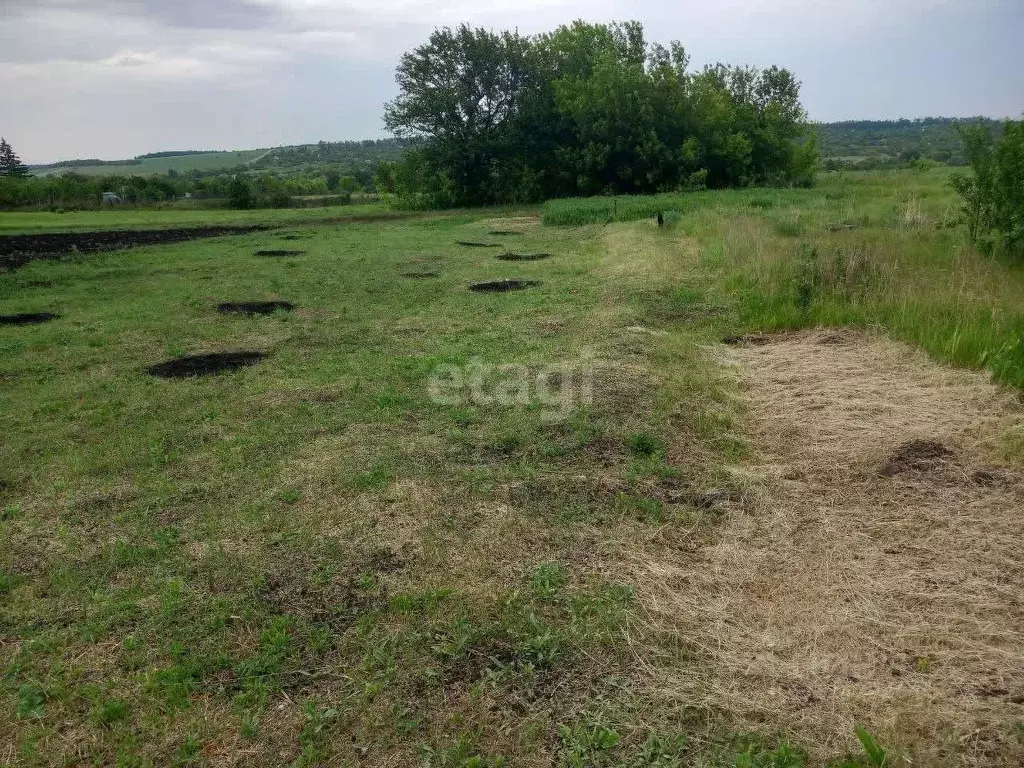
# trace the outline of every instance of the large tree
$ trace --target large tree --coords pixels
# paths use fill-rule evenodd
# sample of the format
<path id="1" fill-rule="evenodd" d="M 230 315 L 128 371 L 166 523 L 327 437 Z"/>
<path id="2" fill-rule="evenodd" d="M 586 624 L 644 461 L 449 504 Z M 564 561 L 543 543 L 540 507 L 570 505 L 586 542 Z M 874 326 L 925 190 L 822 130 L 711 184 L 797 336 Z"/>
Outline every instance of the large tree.
<path id="1" fill-rule="evenodd" d="M 816 159 L 814 141 L 805 141 L 805 115 L 799 101 L 799 84 L 791 72 L 775 67 L 765 70 L 718 65 L 690 74 L 686 53 L 677 41 L 666 47 L 646 43 L 640 23 L 594 24 L 578 21 L 547 34 L 529 38 L 467 27 L 435 30 L 428 42 L 403 56 L 396 72 L 400 95 L 385 107 L 385 124 L 399 136 L 417 138 L 416 148 L 389 175 L 395 189 L 431 205 L 459 205 L 533 201 L 556 196 L 667 191 L 699 185 L 809 184 Z"/>
<path id="2" fill-rule="evenodd" d="M 414 162 L 422 163 L 431 170 L 430 191 L 451 203 L 498 202 L 504 189 L 494 183 L 512 172 L 507 163 L 515 158 L 522 126 L 518 122 L 521 95 L 531 79 L 528 59 L 530 41 L 512 32 L 493 33 L 464 25 L 454 30 L 446 28 L 434 31 L 427 43 L 402 57 L 396 74 L 400 95 L 385 106 L 385 125 L 401 137 L 430 139 L 410 153 Z"/>
<path id="3" fill-rule="evenodd" d="M 22 162 L 9 143 L 2 137 L 0 137 L 0 176 L 16 178 L 23 178 L 29 175 L 28 169 Z"/>

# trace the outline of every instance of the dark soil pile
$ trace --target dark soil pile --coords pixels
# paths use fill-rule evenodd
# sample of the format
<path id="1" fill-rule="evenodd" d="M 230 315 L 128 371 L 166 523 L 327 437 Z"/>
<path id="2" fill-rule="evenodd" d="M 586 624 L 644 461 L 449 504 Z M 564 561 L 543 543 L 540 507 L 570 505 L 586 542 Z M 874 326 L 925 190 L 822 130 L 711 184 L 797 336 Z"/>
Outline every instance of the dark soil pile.
<path id="1" fill-rule="evenodd" d="M 500 247 L 500 244 L 474 241 L 456 241 L 456 244 L 461 246 L 468 247 L 487 248 Z"/>
<path id="2" fill-rule="evenodd" d="M 108 251 L 139 246 L 166 244 L 219 236 L 244 234 L 268 229 L 267 225 L 248 225 L 244 226 L 214 226 L 183 228 L 139 230 L 121 230 L 49 233 L 0 236 L 0 268 L 14 269 L 36 258 L 56 259 L 69 254 Z"/>
<path id="3" fill-rule="evenodd" d="M 237 351 L 239 352 L 215 353 L 181 357 L 150 366 L 147 371 L 150 375 L 163 378 L 188 378 L 234 371 L 257 363 L 265 357 L 264 353 L 249 351 Z"/>
<path id="4" fill-rule="evenodd" d="M 253 315 L 265 315 L 272 314 L 278 310 L 287 311 L 292 311 L 295 307 L 293 303 L 285 301 L 258 301 L 254 302 L 227 302 L 219 304 L 217 308 L 219 312 L 224 313 L 244 314 Z"/>
<path id="5" fill-rule="evenodd" d="M 28 325 L 41 324 L 61 317 L 57 314 L 46 312 L 40 313 L 26 313 L 7 315 L 0 315 L 0 325 Z"/>
<path id="6" fill-rule="evenodd" d="M 553 257 L 551 253 L 523 253 L 507 252 L 497 256 L 498 259 L 508 261 L 532 261 L 545 259 Z"/>
<path id="7" fill-rule="evenodd" d="M 470 290 L 480 292 L 506 292 L 523 289 L 534 286 L 539 285 L 541 281 L 510 278 L 499 280 L 474 283 L 470 285 Z"/>
<path id="8" fill-rule="evenodd" d="M 883 476 L 891 476 L 912 471 L 929 471 L 940 467 L 954 460 L 955 454 L 951 449 L 941 443 L 928 440 L 912 440 L 899 446 L 890 456 L 888 460 L 879 470 L 879 474 Z"/>
<path id="9" fill-rule="evenodd" d="M 255 255 L 259 256 L 276 257 L 281 257 L 301 255 L 307 252 L 303 250 L 277 249 L 256 250 Z"/>

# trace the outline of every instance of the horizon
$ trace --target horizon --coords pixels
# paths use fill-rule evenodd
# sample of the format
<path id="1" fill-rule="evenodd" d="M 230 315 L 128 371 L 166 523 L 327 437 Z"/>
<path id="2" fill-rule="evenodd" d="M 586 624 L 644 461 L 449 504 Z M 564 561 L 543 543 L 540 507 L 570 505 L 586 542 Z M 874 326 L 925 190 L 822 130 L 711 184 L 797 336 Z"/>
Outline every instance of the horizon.
<path id="1" fill-rule="evenodd" d="M 398 140 L 393 134 L 384 136 L 340 139 L 324 139 L 271 146 L 248 147 L 212 148 L 197 149 L 193 148 L 161 149 L 150 149 L 130 156 L 102 157 L 95 155 L 85 155 L 75 158 L 63 158 L 42 162 L 32 162 L 21 159 L 31 168 L 44 168 L 51 167 L 59 163 L 82 162 L 90 160 L 98 160 L 105 162 L 130 161 L 156 153 L 164 153 L 174 155 L 183 155 L 191 153 L 201 153 L 206 154 L 262 151 L 301 146 L 312 146 L 321 142 L 335 143 L 390 140 Z M 930 120 L 972 120 L 979 119 L 999 122 L 1015 118 L 1011 116 L 969 115 L 957 116 L 935 115 L 916 117 L 876 118 L 852 118 L 832 121 L 808 120 L 809 125 L 832 125 L 863 122 L 891 123 L 903 121 L 914 122 Z"/>
<path id="2" fill-rule="evenodd" d="M 388 137 L 381 121 L 384 103 L 395 96 L 394 70 L 401 54 L 425 42 L 433 28 L 461 24 L 536 35 L 578 18 L 596 21 L 635 19 L 644 24 L 647 40 L 665 43 L 678 38 L 690 54 L 692 71 L 714 62 L 763 67 L 778 65 L 790 69 L 802 83 L 801 100 L 812 120 L 829 123 L 865 119 L 895 120 L 911 115 L 1019 117 L 1024 110 L 1024 74 L 1017 65 L 1017 32 L 1024 27 L 1024 6 L 1014 0 L 990 0 L 982 9 L 949 0 L 907 0 L 896 7 L 883 0 L 823 7 L 812 0 L 777 0 L 769 5 L 753 0 L 724 0 L 713 7 L 678 7 L 661 0 L 583 2 L 579 0 L 531 0 L 528 6 L 493 0 L 484 6 L 461 0 L 415 4 L 402 0 L 187 0 L 170 5 L 156 0 L 39 0 L 30 7 L 5 7 L 5 23 L 0 30 L 0 85 L 5 95 L 4 121 L 0 129 L 26 162 L 37 166 L 74 158 L 125 159 L 171 146 L 271 148 L 315 143 L 326 135 L 341 140 Z"/>

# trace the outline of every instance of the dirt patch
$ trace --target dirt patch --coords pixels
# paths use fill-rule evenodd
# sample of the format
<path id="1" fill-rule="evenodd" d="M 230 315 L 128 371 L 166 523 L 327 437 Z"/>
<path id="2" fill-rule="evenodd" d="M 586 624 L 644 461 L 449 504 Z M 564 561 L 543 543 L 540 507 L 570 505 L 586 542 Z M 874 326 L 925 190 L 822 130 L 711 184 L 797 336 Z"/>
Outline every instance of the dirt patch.
<path id="1" fill-rule="evenodd" d="M 747 334 L 743 335 L 735 335 L 727 336 L 722 339 L 722 343 L 731 346 L 760 346 L 768 344 L 772 342 L 772 337 L 767 335 L 759 334 Z"/>
<path id="2" fill-rule="evenodd" d="M 1022 712 L 1011 698 L 1024 692 L 1024 515 L 1024 480 L 991 465 L 1002 435 L 1024 428 L 1021 405 L 983 374 L 944 368 L 908 346 L 850 331 L 846 345 L 823 344 L 821 331 L 774 336 L 772 345 L 738 345 L 722 353 L 746 396 L 752 459 L 733 471 L 745 488 L 743 508 L 725 508 L 714 539 L 687 559 L 651 546 L 631 560 L 635 585 L 657 631 L 673 633 L 686 654 L 676 666 L 655 665 L 650 684 L 663 695 L 726 723 L 729 729 L 787 734 L 812 751 L 812 765 L 857 746 L 852 731 L 858 723 L 919 766 L 1024 765 L 1024 744 L 1014 734 Z M 879 467 L 892 464 L 902 471 L 880 478 Z M 1010 695 L 978 696 L 984 685 Z"/>
<path id="3" fill-rule="evenodd" d="M 507 252 L 497 256 L 498 259 L 506 261 L 531 261 L 547 259 L 552 257 L 552 254 L 548 253 L 523 253 Z"/>
<path id="4" fill-rule="evenodd" d="M 249 225 L 245 226 L 215 226 L 167 229 L 94 231 L 88 232 L 66 232 L 0 236 L 0 268 L 14 269 L 34 259 L 57 259 L 70 254 L 100 252 L 142 246 L 167 244 L 228 235 L 240 235 L 270 229 L 265 225 Z"/>
<path id="5" fill-rule="evenodd" d="M 210 375 L 234 371 L 253 365 L 265 358 L 264 353 L 251 351 L 223 352 L 181 357 L 150 366 L 147 371 L 150 375 L 163 378 L 183 378 Z"/>
<path id="6" fill-rule="evenodd" d="M 14 326 L 21 325 L 30 325 L 41 324 L 59 318 L 60 315 L 43 311 L 42 313 L 25 313 L 6 315 L 0 315 L 0 325 L 10 325 Z"/>
<path id="7" fill-rule="evenodd" d="M 519 231 L 509 230 L 502 230 L 492 230 L 488 232 L 489 235 L 498 237 L 509 236 L 521 236 L 525 233 Z"/>
<path id="8" fill-rule="evenodd" d="M 456 244 L 465 247 L 484 248 L 502 247 L 497 243 L 492 243 L 473 241 L 456 241 Z"/>
<path id="9" fill-rule="evenodd" d="M 949 463 L 954 459 L 955 455 L 953 451 L 941 443 L 928 440 L 915 439 L 902 444 L 892 453 L 887 461 L 879 470 L 879 474 L 883 476 L 891 476 L 905 472 L 918 471 L 926 472 Z"/>
<path id="10" fill-rule="evenodd" d="M 287 241 L 293 241 L 309 239 L 313 236 L 312 235 L 306 234 L 285 234 L 280 236 L 280 239 Z"/>
<path id="11" fill-rule="evenodd" d="M 284 257 L 301 255 L 307 252 L 303 250 L 287 249 L 264 249 L 255 251 L 255 255 L 267 257 Z"/>
<path id="12" fill-rule="evenodd" d="M 426 270 L 424 271 L 410 271 L 401 273 L 401 276 L 407 278 L 434 278 L 439 276 L 439 272 L 435 270 Z"/>
<path id="13" fill-rule="evenodd" d="M 222 303 L 217 306 L 217 310 L 222 313 L 235 314 L 260 315 L 268 315 L 278 311 L 290 311 L 295 309 L 295 304 L 285 301 L 259 301 L 255 302 L 228 302 Z"/>
<path id="14" fill-rule="evenodd" d="M 540 285 L 540 281 L 514 278 L 507 278 L 499 280 L 474 283 L 469 286 L 470 290 L 478 292 L 506 292 L 525 289 L 526 288 Z"/>

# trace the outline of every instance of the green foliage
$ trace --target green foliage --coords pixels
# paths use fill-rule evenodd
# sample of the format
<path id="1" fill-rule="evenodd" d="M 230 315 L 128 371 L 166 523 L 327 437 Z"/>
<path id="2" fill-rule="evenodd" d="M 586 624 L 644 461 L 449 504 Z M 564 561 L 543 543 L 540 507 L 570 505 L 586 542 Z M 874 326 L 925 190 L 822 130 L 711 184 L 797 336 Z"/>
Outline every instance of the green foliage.
<path id="1" fill-rule="evenodd" d="M 862 726 L 856 726 L 856 734 L 864 749 L 865 753 L 875 768 L 882 768 L 886 765 L 887 759 L 887 752 L 879 746 L 877 742 L 869 732 Z"/>
<path id="2" fill-rule="evenodd" d="M 851 169 L 860 170 L 909 167 L 913 163 L 925 160 L 940 164 L 963 165 L 967 163 L 957 132 L 958 127 L 970 121 L 956 118 L 929 117 L 917 119 L 844 121 L 817 125 L 816 129 L 820 136 L 825 168 L 829 170 Z M 996 121 L 985 119 L 985 123 L 993 127 L 997 126 Z"/>
<path id="3" fill-rule="evenodd" d="M 647 44 L 640 23 L 596 24 L 577 22 L 548 34 L 527 38 L 511 32 L 495 33 L 466 26 L 436 30 L 427 43 L 404 55 L 396 71 L 400 95 L 385 107 L 385 123 L 399 135 L 422 140 L 380 180 L 404 198 L 430 207 L 534 201 L 547 198 L 606 193 L 637 193 L 756 184 L 810 185 L 818 161 L 815 137 L 805 140 L 805 114 L 799 100 L 799 84 L 789 71 L 775 67 L 764 70 L 717 65 L 692 74 L 687 69 L 689 59 L 681 45 Z"/>
<path id="4" fill-rule="evenodd" d="M 1008 121 L 1003 125 L 1001 137 L 994 139 L 990 125 L 980 122 L 959 129 L 965 152 L 973 175 L 957 174 L 950 181 L 961 198 L 961 204 L 971 238 L 987 253 L 1016 252 L 1024 242 L 1024 121 Z"/>
<path id="5" fill-rule="evenodd" d="M 252 191 L 247 178 L 240 174 L 235 176 L 230 185 L 229 190 L 229 206 L 236 209 L 247 209 L 252 207 Z"/>
<path id="6" fill-rule="evenodd" d="M 19 179 L 29 176 L 28 168 L 22 162 L 9 143 L 2 137 L 0 137 L 0 177 L 5 177 Z"/>

